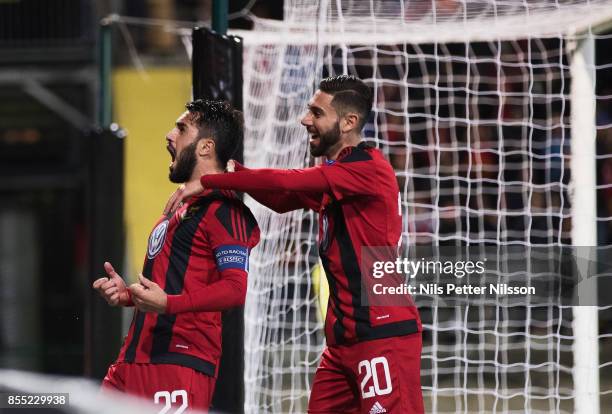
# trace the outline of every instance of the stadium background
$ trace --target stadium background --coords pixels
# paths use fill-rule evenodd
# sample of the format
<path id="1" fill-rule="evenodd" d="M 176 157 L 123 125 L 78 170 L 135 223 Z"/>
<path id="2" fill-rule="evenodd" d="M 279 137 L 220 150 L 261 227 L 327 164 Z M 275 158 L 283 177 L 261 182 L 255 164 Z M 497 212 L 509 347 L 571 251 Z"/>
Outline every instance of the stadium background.
<path id="1" fill-rule="evenodd" d="M 96 1 L 59 0 L 54 2 L 0 1 L 0 224 L 0 368 L 15 368 L 38 372 L 99 378 L 118 350 L 120 335 L 130 317 L 110 310 L 93 295 L 88 282 L 102 272 L 101 259 L 109 257 L 132 281 L 138 273 L 150 227 L 174 186 L 167 181 L 168 156 L 163 138 L 191 94 L 191 63 L 181 38 L 181 29 L 189 29 L 199 22 L 210 25 L 211 1 L 180 0 Z M 123 130 L 104 129 L 100 88 L 104 81 L 100 74 L 98 21 L 113 12 L 126 18 L 112 25 L 112 118 Z M 230 28 L 247 29 L 253 24 L 246 15 L 282 20 L 283 1 L 242 1 L 230 4 Z M 612 195 L 606 186 L 612 184 L 612 159 L 603 157 L 598 164 L 598 205 L 600 217 L 612 217 Z M 610 126 L 612 86 L 610 71 L 599 71 L 597 94 L 608 98 L 597 101 L 598 120 Z M 612 62 L 612 39 L 604 38 L 597 41 L 597 64 L 606 66 Z M 598 129 L 598 149 L 601 155 L 611 153 L 612 127 Z M 602 246 L 612 244 L 611 221 L 600 221 L 597 239 Z"/>

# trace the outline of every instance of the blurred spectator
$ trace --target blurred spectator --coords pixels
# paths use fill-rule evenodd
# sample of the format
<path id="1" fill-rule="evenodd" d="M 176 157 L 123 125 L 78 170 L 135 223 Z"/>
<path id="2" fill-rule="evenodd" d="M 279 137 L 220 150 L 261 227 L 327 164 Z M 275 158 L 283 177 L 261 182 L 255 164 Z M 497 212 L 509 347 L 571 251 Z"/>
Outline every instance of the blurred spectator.
<path id="1" fill-rule="evenodd" d="M 597 192 L 598 204 L 598 245 L 608 245 L 612 244 L 612 207 L 612 99 L 607 98 L 598 100 L 597 117 L 597 153 L 600 157 L 597 164 L 598 178 L 597 176 L 599 188 Z M 604 96 L 612 96 L 612 87 L 607 87 L 600 92 Z"/>

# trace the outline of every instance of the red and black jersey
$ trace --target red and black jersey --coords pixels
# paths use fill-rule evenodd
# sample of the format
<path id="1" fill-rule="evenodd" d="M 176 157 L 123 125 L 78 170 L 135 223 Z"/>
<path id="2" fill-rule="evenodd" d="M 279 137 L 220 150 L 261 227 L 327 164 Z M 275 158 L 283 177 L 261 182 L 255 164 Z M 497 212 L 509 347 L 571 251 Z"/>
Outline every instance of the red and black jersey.
<path id="1" fill-rule="evenodd" d="M 335 161 L 329 161 L 320 166 L 299 170 L 286 170 L 264 169 L 239 171 L 231 174 L 202 176 L 201 181 L 205 188 L 219 188 L 246 191 L 258 201 L 278 212 L 284 212 L 299 208 L 309 208 L 319 211 L 319 253 L 330 287 L 330 296 L 325 326 L 325 331 L 328 344 L 338 344 L 410 334 L 422 330 L 417 308 L 413 306 L 362 306 L 361 247 L 397 246 L 401 235 L 401 216 L 398 185 L 392 168 L 378 150 L 363 143 L 355 147 L 344 148 Z"/>
<path id="2" fill-rule="evenodd" d="M 150 236 L 142 274 L 158 284 L 168 295 L 166 314 L 147 313 L 136 311 L 127 337 L 121 349 L 118 360 L 126 362 L 172 364 L 189 367 L 211 376 L 216 376 L 216 369 L 221 353 L 221 310 L 244 304 L 249 251 L 259 242 L 259 229 L 251 211 L 230 191 L 206 191 L 199 196 L 191 198 L 171 216 L 160 218 Z"/>
<path id="3" fill-rule="evenodd" d="M 363 145 L 344 149 L 335 161 L 320 167 L 329 184 L 331 192 L 324 194 L 319 212 L 319 252 L 330 286 L 330 297 L 326 319 L 325 330 L 328 344 L 336 344 L 410 334 L 421 330 L 417 308 L 407 306 L 361 306 L 362 290 L 361 263 L 362 247 L 397 246 L 400 240 L 402 222 L 397 181 L 392 168 L 379 151 Z"/>

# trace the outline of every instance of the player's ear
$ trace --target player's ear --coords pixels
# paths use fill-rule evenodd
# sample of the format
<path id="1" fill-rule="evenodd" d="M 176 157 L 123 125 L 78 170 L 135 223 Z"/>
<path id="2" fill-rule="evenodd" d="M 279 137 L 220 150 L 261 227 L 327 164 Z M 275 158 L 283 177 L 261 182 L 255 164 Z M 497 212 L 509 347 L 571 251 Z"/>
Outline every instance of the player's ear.
<path id="1" fill-rule="evenodd" d="M 197 145 L 197 152 L 198 156 L 207 156 L 214 155 L 215 153 L 215 143 L 213 139 L 209 138 L 203 138 L 201 139 L 200 139 Z"/>
<path id="2" fill-rule="evenodd" d="M 358 128 L 359 122 L 359 115 L 354 112 L 347 112 L 342 118 L 340 125 L 340 129 L 342 133 L 348 133 L 354 129 Z"/>

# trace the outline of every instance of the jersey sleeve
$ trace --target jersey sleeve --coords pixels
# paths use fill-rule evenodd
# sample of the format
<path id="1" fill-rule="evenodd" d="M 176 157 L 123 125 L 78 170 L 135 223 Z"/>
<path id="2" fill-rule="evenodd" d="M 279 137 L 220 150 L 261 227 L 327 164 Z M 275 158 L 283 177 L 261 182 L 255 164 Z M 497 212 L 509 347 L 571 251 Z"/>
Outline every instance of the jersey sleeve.
<path id="1" fill-rule="evenodd" d="M 292 192 L 292 191 L 273 192 L 267 191 L 249 191 L 248 194 L 259 203 L 271 209 L 280 214 L 299 209 L 305 209 L 318 210 L 321 205 L 323 193 Z"/>
<path id="2" fill-rule="evenodd" d="M 209 213 L 204 225 L 206 234 L 217 261 L 217 266 L 220 271 L 230 268 L 237 268 L 241 265 L 243 270 L 248 271 L 248 260 L 243 260 L 240 258 L 246 258 L 245 254 L 257 244 L 259 240 L 259 229 L 256 221 L 249 209 L 241 203 L 220 202 L 218 207 Z"/>
<path id="3" fill-rule="evenodd" d="M 369 153 L 363 150 L 356 150 L 345 158 L 330 165 L 321 166 L 321 170 L 327 181 L 334 197 L 338 200 L 348 197 L 360 195 L 376 195 L 379 188 L 376 182 L 377 178 L 377 173 L 376 162 Z"/>
<path id="4" fill-rule="evenodd" d="M 278 213 L 283 213 L 299 209 L 305 208 L 314 210 L 318 210 L 321 204 L 323 193 L 319 192 L 285 191 L 251 190 L 246 193 L 261 204 L 273 210 Z M 247 171 L 252 171 L 252 169 L 247 168 L 238 162 L 234 162 L 236 172 Z"/>
<path id="5" fill-rule="evenodd" d="M 280 169 L 254 169 L 237 171 L 232 173 L 215 174 L 203 175 L 200 179 L 201 183 L 204 188 L 217 189 L 227 189 L 246 192 L 255 191 L 283 191 L 317 193 L 324 193 L 330 190 L 327 182 L 321 172 L 321 167 L 310 167 L 312 168 L 286 170 Z"/>
<path id="6" fill-rule="evenodd" d="M 220 202 L 217 209 L 211 209 L 203 223 L 205 233 L 207 237 L 220 275 L 220 279 L 194 292 L 178 295 L 169 295 L 167 304 L 166 313 L 174 313 L 200 311 L 220 311 L 244 304 L 246 293 L 249 257 L 251 249 L 259 242 L 259 229 L 253 216 L 246 206 L 236 203 Z"/>

